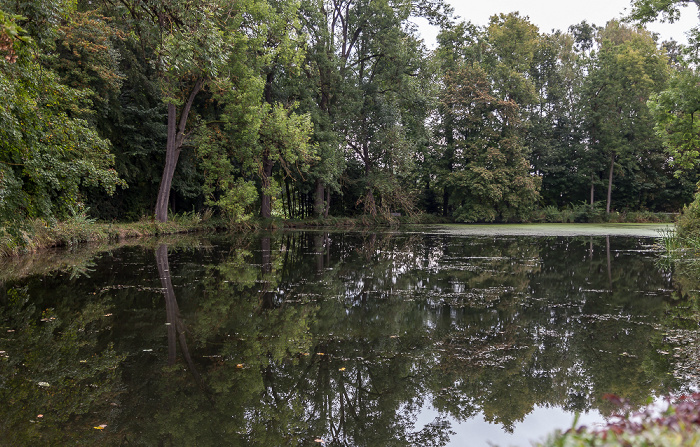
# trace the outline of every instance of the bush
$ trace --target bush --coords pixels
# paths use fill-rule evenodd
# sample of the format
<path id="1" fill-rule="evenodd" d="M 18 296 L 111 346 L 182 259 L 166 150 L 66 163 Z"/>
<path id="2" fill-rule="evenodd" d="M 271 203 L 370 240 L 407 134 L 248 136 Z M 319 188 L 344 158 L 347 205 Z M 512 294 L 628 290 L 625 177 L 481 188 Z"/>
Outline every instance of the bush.
<path id="1" fill-rule="evenodd" d="M 682 239 L 700 239 L 700 193 L 696 193 L 694 201 L 689 205 L 684 207 L 683 211 L 676 223 L 677 236 Z"/>
<path id="2" fill-rule="evenodd" d="M 657 406 L 651 405 L 638 412 L 631 412 L 627 402 L 615 396 L 605 396 L 616 404 L 620 407 L 620 414 L 615 416 L 602 428 L 573 428 L 564 433 L 555 433 L 543 444 L 538 444 L 543 447 L 626 447 L 649 446 L 688 447 L 700 445 L 700 392 L 689 396 L 683 396 L 674 400 L 669 399 L 668 408 L 662 412 Z"/>

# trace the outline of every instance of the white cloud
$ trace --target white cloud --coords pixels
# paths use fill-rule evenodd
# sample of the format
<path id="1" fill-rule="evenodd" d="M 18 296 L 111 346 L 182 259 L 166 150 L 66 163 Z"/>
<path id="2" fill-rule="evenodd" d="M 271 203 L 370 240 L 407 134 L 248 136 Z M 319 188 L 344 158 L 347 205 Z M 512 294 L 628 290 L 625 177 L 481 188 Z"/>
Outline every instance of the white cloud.
<path id="1" fill-rule="evenodd" d="M 531 22 L 540 28 L 540 32 L 547 33 L 554 29 L 567 30 L 569 26 L 585 20 L 590 23 L 602 26 L 611 19 L 619 19 L 629 12 L 633 0 L 591 0 L 587 1 L 537 0 L 524 1 L 520 0 L 461 0 L 446 0 L 455 8 L 455 15 L 461 16 L 461 20 L 470 21 L 478 25 L 486 25 L 492 15 L 517 11 L 523 16 L 528 16 Z M 700 23 L 696 7 L 691 5 L 683 10 L 681 20 L 673 24 L 652 23 L 646 27 L 652 31 L 660 34 L 661 40 L 674 39 L 681 42 L 686 43 L 685 32 Z M 418 21 L 421 34 L 429 46 L 434 46 L 437 29 L 429 26 L 426 22 Z"/>

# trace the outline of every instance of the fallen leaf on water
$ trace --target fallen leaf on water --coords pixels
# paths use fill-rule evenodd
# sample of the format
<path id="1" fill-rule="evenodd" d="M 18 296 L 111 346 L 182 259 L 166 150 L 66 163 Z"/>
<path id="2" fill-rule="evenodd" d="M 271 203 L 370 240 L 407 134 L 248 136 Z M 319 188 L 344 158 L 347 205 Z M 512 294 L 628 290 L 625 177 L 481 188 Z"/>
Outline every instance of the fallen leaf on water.
<path id="1" fill-rule="evenodd" d="M 49 383 L 45 382 L 38 382 L 37 385 L 43 387 L 49 387 L 50 385 Z"/>
<path id="2" fill-rule="evenodd" d="M 242 364 L 237 364 L 236 367 L 237 368 L 241 369 L 241 367 L 242 369 L 244 365 Z"/>
<path id="3" fill-rule="evenodd" d="M 39 414 L 38 413 L 37 418 L 43 418 L 43 414 Z"/>
<path id="4" fill-rule="evenodd" d="M 314 441 L 318 443 L 322 443 L 324 442 L 323 439 L 318 438 L 314 440 Z"/>
<path id="5" fill-rule="evenodd" d="M 81 360 L 78 362 L 83 363 L 87 363 L 87 360 Z"/>
<path id="6" fill-rule="evenodd" d="M 344 371 L 347 369 L 344 367 L 340 368 L 339 367 L 339 371 Z"/>
<path id="7" fill-rule="evenodd" d="M 102 430 L 106 428 L 107 426 L 106 424 L 102 424 L 102 425 L 92 427 L 95 429 Z"/>
<path id="8" fill-rule="evenodd" d="M 326 355 L 324 354 L 326 353 L 320 352 L 318 353 L 317 354 L 317 355 L 322 356 Z"/>
<path id="9" fill-rule="evenodd" d="M 112 313 L 108 313 L 108 314 L 103 315 L 106 317 L 108 317 L 114 315 Z"/>

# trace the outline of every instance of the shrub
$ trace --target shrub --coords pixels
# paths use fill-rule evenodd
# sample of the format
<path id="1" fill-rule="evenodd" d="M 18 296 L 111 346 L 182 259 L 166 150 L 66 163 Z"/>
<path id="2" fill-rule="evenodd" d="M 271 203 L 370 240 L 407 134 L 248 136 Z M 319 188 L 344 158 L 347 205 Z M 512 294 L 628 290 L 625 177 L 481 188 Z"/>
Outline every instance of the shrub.
<path id="1" fill-rule="evenodd" d="M 617 404 L 620 409 L 620 414 L 616 415 L 603 428 L 589 428 L 585 427 L 573 428 L 564 433 L 555 433 L 543 444 L 538 444 L 543 447 L 623 447 L 652 446 L 687 447 L 700 445 L 700 392 L 689 396 L 683 396 L 673 400 L 669 399 L 667 408 L 664 412 L 654 405 L 650 405 L 638 412 L 631 412 L 627 402 L 615 396 L 609 395 L 605 397 Z"/>

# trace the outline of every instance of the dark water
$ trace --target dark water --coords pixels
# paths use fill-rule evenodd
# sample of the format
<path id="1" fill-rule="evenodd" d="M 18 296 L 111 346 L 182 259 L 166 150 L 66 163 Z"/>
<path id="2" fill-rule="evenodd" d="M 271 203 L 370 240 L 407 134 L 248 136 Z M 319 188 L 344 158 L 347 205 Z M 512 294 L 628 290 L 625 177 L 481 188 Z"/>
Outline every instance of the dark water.
<path id="1" fill-rule="evenodd" d="M 529 445 L 557 428 L 567 428 L 578 411 L 600 420 L 616 410 L 603 396 L 612 392 L 640 405 L 649 397 L 687 390 L 691 385 L 675 374 L 674 344 L 667 335 L 679 327 L 674 275 L 658 266 L 652 239 L 613 237 L 470 237 L 436 234 L 291 232 L 258 237 L 218 237 L 121 248 L 84 258 L 78 267 L 2 283 L 0 294 L 0 444 L 4 445 L 357 446 L 500 445 Z"/>

